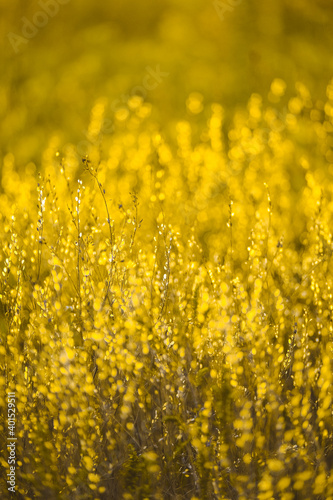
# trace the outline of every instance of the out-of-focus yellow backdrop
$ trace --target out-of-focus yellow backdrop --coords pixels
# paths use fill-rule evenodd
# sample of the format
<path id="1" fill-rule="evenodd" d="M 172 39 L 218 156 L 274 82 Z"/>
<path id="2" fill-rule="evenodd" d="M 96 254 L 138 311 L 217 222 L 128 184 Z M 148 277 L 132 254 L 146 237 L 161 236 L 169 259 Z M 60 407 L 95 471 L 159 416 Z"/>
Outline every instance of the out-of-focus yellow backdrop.
<path id="1" fill-rule="evenodd" d="M 30 160 L 38 164 L 51 135 L 59 135 L 61 146 L 67 142 L 75 143 L 84 140 L 91 110 L 98 97 L 105 96 L 109 102 L 106 114 L 111 123 L 114 110 L 126 104 L 128 94 L 144 94 L 145 100 L 154 104 L 154 113 L 159 115 L 157 119 L 172 131 L 174 121 L 186 113 L 186 100 L 190 92 L 201 91 L 206 103 L 220 101 L 230 117 L 237 105 L 246 103 L 253 91 L 267 97 L 272 80 L 280 76 L 287 84 L 286 96 L 294 94 L 295 81 L 303 81 L 318 99 L 325 95 L 325 88 L 332 75 L 333 3 L 328 0 L 272 0 L 265 2 L 254 0 L 159 0 L 96 2 L 89 0 L 41 0 L 37 1 L 15 0 L 10 1 L 0 0 L 0 29 L 1 69 L 0 85 L 1 159 L 8 152 L 14 153 L 18 168 Z M 156 77 L 148 76 L 153 71 Z"/>

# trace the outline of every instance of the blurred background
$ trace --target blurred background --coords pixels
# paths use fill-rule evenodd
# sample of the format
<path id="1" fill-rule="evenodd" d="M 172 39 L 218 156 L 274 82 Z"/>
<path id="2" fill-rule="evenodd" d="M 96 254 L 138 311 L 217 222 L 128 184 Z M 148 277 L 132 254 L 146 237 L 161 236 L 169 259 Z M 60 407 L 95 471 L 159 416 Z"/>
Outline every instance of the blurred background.
<path id="1" fill-rule="evenodd" d="M 294 95 L 296 81 L 303 81 L 316 99 L 325 99 L 325 89 L 333 73 L 333 2 L 329 0 L 271 0 L 267 2 L 256 0 L 166 0 L 114 0 L 110 2 L 94 2 L 90 0 L 0 0 L 1 51 L 0 104 L 1 126 L 0 143 L 1 161 L 6 153 L 13 152 L 18 168 L 31 161 L 38 165 L 51 136 L 57 134 L 61 145 L 84 141 L 92 107 L 100 96 L 108 99 L 107 115 L 111 124 L 114 111 L 125 105 L 129 95 L 142 93 L 145 100 L 153 104 L 153 116 L 163 127 L 171 129 L 177 119 L 186 117 L 186 100 L 191 92 L 201 92 L 205 104 L 220 102 L 225 109 L 227 120 L 238 106 L 244 106 L 253 92 L 260 93 L 266 100 L 273 78 L 282 78 L 287 84 L 286 97 Z"/>

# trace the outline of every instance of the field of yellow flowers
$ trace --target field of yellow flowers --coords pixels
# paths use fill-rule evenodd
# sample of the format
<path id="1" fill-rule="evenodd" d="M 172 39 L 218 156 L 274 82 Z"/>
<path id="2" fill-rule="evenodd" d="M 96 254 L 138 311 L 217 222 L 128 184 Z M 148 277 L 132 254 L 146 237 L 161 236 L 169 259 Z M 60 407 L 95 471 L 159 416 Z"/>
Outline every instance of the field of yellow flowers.
<path id="1" fill-rule="evenodd" d="M 159 0 L 96 2 L 89 0 L 0 0 L 0 499 L 35 500 L 333 500 L 333 88 L 333 4 L 331 0 Z"/>
<path id="2" fill-rule="evenodd" d="M 236 111 L 230 125 L 226 126 L 222 104 L 203 105 L 203 95 L 191 92 L 186 102 L 187 115 L 168 132 L 151 119 L 151 106 L 135 95 L 116 115 L 112 132 L 102 137 L 106 100 L 98 99 L 92 109 L 88 133 L 90 147 L 85 156 L 78 155 L 76 145 L 60 150 L 55 136 L 43 153 L 41 174 L 31 162 L 18 174 L 14 156 L 8 152 L 3 161 L 0 203 L 1 242 L 0 259 L 1 354 L 2 364 L 0 405 L 7 412 L 7 391 L 16 395 L 16 497 L 27 499 L 231 499 L 329 500 L 333 498 L 332 374 L 333 286 L 332 263 L 333 181 L 333 81 L 327 86 L 326 101 L 314 100 L 304 84 L 296 83 L 294 96 L 284 102 L 285 82 L 277 77 L 271 84 L 266 105 L 260 95 L 252 94 L 246 106 Z M 1 440 L 3 471 L 7 468 L 6 438 Z M 1 491 L 7 492 L 6 477 L 2 475 Z M 2 422 L 1 434 L 6 435 L 6 422 Z"/>

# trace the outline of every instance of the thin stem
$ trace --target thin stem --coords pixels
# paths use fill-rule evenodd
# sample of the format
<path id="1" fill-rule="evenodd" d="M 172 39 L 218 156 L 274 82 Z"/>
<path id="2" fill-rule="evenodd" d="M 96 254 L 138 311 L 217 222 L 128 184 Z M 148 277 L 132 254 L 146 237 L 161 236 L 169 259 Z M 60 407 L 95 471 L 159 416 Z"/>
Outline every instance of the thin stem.
<path id="1" fill-rule="evenodd" d="M 106 290 L 104 295 L 103 306 L 106 300 L 107 300 L 111 284 L 112 278 L 112 274 L 114 262 L 114 237 L 108 205 L 105 194 L 105 190 L 102 185 L 98 178 L 97 173 L 97 168 L 95 171 L 90 165 L 90 161 L 87 159 L 83 159 L 83 161 L 85 168 L 92 176 L 96 181 L 100 192 L 102 196 L 106 211 L 107 215 L 107 222 L 109 230 L 110 242 L 110 255 L 109 259 L 110 265 L 109 277 L 107 281 Z M 110 300 L 110 306 L 112 303 Z"/>

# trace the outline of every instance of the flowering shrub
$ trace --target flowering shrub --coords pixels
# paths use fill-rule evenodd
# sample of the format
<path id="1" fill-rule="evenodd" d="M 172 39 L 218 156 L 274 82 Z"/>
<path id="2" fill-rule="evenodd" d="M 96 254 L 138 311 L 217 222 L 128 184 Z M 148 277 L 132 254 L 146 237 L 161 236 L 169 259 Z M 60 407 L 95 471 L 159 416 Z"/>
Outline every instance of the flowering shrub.
<path id="1" fill-rule="evenodd" d="M 17 498 L 146 499 L 333 499 L 332 376 L 332 341 L 333 277 L 332 273 L 333 171 L 332 139 L 333 123 L 333 82 L 328 85 L 326 103 L 313 100 L 304 84 L 296 84 L 296 95 L 283 104 L 283 81 L 273 81 L 269 103 L 256 94 L 251 96 L 246 109 L 237 110 L 230 126 L 225 125 L 222 105 L 203 106 L 200 94 L 191 94 L 187 100 L 188 116 L 169 133 L 152 122 L 149 105 L 135 96 L 128 103 L 128 113 L 117 113 L 113 134 L 92 142 L 86 158 L 78 157 L 75 145 L 59 150 L 58 137 L 53 137 L 45 151 L 39 177 L 32 162 L 18 173 L 12 153 L 4 158 L 0 204 L 1 236 L 0 263 L 1 351 L 0 404 L 5 410 L 7 390 L 17 392 Z M 98 101 L 91 114 L 90 137 L 100 137 L 104 118 L 104 101 Z M 1 463 L 6 471 L 6 440 L 1 439 Z M 5 473 L 1 480 L 1 491 L 7 492 Z M 4 437 L 6 422 L 2 420 L 1 433 Z"/>

